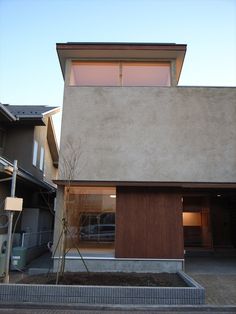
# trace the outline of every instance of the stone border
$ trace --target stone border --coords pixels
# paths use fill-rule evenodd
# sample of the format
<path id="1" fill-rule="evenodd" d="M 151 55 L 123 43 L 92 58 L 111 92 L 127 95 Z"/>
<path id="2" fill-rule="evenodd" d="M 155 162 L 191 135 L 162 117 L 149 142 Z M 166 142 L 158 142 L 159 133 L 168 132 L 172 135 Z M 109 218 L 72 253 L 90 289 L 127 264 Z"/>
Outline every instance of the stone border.
<path id="1" fill-rule="evenodd" d="M 71 304 L 81 304 L 126 305 L 130 304 L 135 305 L 197 305 L 205 303 L 205 289 L 190 277 L 183 272 L 179 272 L 179 274 L 184 281 L 190 286 L 188 287 L 178 287 L 174 288 L 164 287 L 143 287 L 93 286 L 52 285 L 6 284 L 0 284 L 0 303 L 13 302 L 33 302 Z"/>
<path id="2" fill-rule="evenodd" d="M 126 272 L 149 273 L 154 273 L 165 272 L 176 273 L 184 269 L 184 259 L 137 259 L 133 258 L 95 257 L 85 257 L 84 260 L 88 268 L 92 272 Z M 85 267 L 81 259 L 77 256 L 73 256 L 67 255 L 66 258 L 65 271 L 74 272 L 85 271 Z M 56 273 L 60 264 L 61 258 L 53 257 L 54 263 L 53 269 Z"/>

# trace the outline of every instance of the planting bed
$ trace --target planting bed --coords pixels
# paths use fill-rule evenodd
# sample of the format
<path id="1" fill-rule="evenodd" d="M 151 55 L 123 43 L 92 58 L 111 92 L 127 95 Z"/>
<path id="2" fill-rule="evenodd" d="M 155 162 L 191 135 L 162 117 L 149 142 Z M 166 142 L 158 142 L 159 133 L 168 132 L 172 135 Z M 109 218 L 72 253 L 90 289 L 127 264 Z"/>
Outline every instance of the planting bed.
<path id="1" fill-rule="evenodd" d="M 60 279 L 59 284 L 68 285 L 78 285 L 111 286 L 127 286 L 168 287 L 187 287 L 186 283 L 178 274 L 170 273 L 156 273 L 158 274 L 150 273 L 110 273 L 100 273 L 96 272 L 86 273 L 82 272 L 72 273 L 68 272 Z M 46 275 L 36 275 L 27 277 L 19 281 L 18 283 L 31 284 L 55 284 L 56 280 L 56 275 L 52 274 Z"/>
<path id="2" fill-rule="evenodd" d="M 175 280 L 180 280 L 182 286 L 176 286 L 176 282 L 174 286 L 160 286 L 162 284 L 173 281 L 166 278 L 172 278 L 172 274 L 155 274 L 158 277 L 150 279 L 153 275 L 149 277 L 145 274 L 146 278 L 144 279 L 141 274 L 135 274 L 135 286 L 131 285 L 127 278 L 132 278 L 130 273 L 125 280 L 125 286 L 118 286 L 113 280 L 116 276 L 113 272 L 112 276 L 113 278 L 111 281 L 111 273 L 108 277 L 109 285 L 105 285 L 105 273 L 99 274 L 98 278 L 94 277 L 96 283 L 90 282 L 90 286 L 86 276 L 85 281 L 86 285 L 72 285 L 69 281 L 83 276 L 80 274 L 76 275 L 71 273 L 72 277 L 67 277 L 67 285 L 64 284 L 56 285 L 49 281 L 46 285 L 44 274 L 33 278 L 38 280 L 38 283 L 31 284 L 29 278 L 18 284 L 0 284 L 0 303 L 13 302 L 21 302 L 61 304 L 63 303 L 76 304 L 85 304 L 90 305 L 95 304 L 106 305 L 126 305 L 130 304 L 135 305 L 178 305 L 205 304 L 205 289 L 203 288 L 190 277 L 180 271 L 178 275 L 174 274 Z M 119 283 L 122 278 L 118 277 Z M 140 284 L 145 282 L 145 286 Z M 100 281 L 101 285 L 96 284 Z M 42 280 L 39 280 L 40 276 Z M 55 281 L 55 277 L 52 279 Z M 101 283 L 101 278 L 103 282 Z M 140 278 L 141 280 L 137 282 Z M 159 285 L 157 286 L 157 281 Z"/>

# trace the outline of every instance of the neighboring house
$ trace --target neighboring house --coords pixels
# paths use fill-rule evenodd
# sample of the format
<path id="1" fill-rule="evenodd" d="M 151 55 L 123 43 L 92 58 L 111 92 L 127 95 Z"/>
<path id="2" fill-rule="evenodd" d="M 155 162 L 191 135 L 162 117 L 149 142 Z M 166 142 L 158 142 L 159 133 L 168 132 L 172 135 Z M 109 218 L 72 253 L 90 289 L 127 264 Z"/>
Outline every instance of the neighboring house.
<path id="1" fill-rule="evenodd" d="M 28 248 L 34 247 L 43 244 L 50 239 L 53 227 L 54 219 L 54 199 L 56 195 L 56 187 L 52 180 L 57 178 L 58 158 L 58 148 L 53 125 L 52 116 L 60 109 L 56 107 L 36 106 L 15 106 L 0 104 L 0 248 L 4 247 L 7 236 L 7 225 L 6 212 L 3 210 L 5 198 L 11 194 L 11 185 L 12 169 L 14 160 L 18 160 L 18 170 L 16 184 L 16 197 L 23 197 L 23 209 L 16 226 L 13 246 L 20 246 Z M 14 227 L 18 212 L 14 216 Z M 32 256 L 41 252 L 37 250 Z"/>
<path id="2" fill-rule="evenodd" d="M 61 217 L 66 212 L 68 221 L 66 269 L 80 269 L 79 257 L 76 248 L 80 248 L 92 269 L 138 270 L 138 265 L 144 270 L 174 270 L 182 268 L 185 252 L 197 251 L 218 252 L 222 249 L 235 250 L 236 244 L 236 87 L 177 87 L 185 56 L 186 45 L 173 44 L 85 43 L 67 43 L 56 45 L 63 76 L 65 81 L 61 141 L 59 168 L 57 203 L 57 215 Z M 54 243 L 57 244 L 63 230 L 61 224 L 55 223 Z M 68 176 L 68 163 L 70 159 L 73 175 Z M 56 250 L 55 268 L 61 252 Z M 89 258 L 96 259 L 94 266 Z M 74 162 L 77 150 L 78 162 Z M 136 264 L 140 259 L 142 264 Z"/>

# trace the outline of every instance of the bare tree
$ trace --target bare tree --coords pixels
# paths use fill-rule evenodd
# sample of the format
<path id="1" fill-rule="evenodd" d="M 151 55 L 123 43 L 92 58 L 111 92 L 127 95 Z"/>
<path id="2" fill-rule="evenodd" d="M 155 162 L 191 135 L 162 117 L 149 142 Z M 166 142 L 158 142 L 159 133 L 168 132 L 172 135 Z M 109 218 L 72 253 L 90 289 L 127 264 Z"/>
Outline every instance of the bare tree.
<path id="1" fill-rule="evenodd" d="M 64 200 L 62 216 L 60 220 L 62 227 L 61 233 L 58 240 L 57 244 L 55 245 L 54 252 L 58 249 L 59 251 L 59 261 L 58 266 L 56 283 L 58 283 L 60 278 L 64 276 L 65 268 L 66 255 L 71 248 L 67 249 L 67 242 L 68 236 L 72 244 L 79 254 L 87 272 L 89 272 L 88 268 L 84 260 L 77 243 L 75 243 L 73 235 L 68 224 L 69 218 L 69 213 L 72 201 L 71 200 L 71 194 L 70 192 L 71 188 L 71 184 L 74 179 L 78 177 L 80 168 L 82 150 L 81 152 L 81 144 L 80 140 L 76 146 L 72 139 L 68 136 L 65 148 L 65 153 L 60 153 L 60 176 L 66 181 L 64 193 Z"/>

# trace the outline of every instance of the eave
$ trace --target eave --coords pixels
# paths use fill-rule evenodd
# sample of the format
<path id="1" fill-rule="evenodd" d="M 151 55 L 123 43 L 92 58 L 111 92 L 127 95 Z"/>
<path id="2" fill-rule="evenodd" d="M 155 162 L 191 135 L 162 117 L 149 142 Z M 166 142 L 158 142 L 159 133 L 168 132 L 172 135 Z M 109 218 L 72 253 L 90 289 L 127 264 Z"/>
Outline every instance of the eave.
<path id="1" fill-rule="evenodd" d="M 32 184 L 36 185 L 41 188 L 43 188 L 49 191 L 55 192 L 56 190 L 54 186 L 42 180 L 40 180 L 36 178 L 31 174 L 27 171 L 22 168 L 18 167 L 17 176 L 17 178 L 31 183 Z M 2 157 L 0 157 L 0 174 L 3 174 L 7 177 L 5 178 L 10 178 L 12 175 L 13 163 L 9 161 Z"/>
<path id="2" fill-rule="evenodd" d="M 67 59 L 88 60 L 146 60 L 156 60 L 160 61 L 161 60 L 165 61 L 170 60 L 176 60 L 176 79 L 178 82 L 180 75 L 187 47 L 188 46 L 184 44 L 164 43 L 58 43 L 56 46 L 58 56 L 63 76 L 65 78 L 65 67 Z"/>
<path id="3" fill-rule="evenodd" d="M 8 111 L 5 107 L 5 106 L 0 103 L 0 113 L 3 117 L 3 120 L 6 121 L 13 122 L 11 121 L 16 121 L 16 117 Z"/>
<path id="4" fill-rule="evenodd" d="M 61 186 L 67 185 L 74 186 L 109 186 L 116 187 L 121 186 L 144 187 L 160 187 L 188 189 L 236 189 L 236 182 L 173 182 L 153 182 L 147 181 L 149 182 L 126 181 L 97 181 L 77 180 L 54 180 L 53 182 L 58 185 Z"/>

